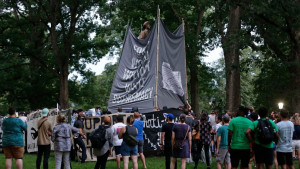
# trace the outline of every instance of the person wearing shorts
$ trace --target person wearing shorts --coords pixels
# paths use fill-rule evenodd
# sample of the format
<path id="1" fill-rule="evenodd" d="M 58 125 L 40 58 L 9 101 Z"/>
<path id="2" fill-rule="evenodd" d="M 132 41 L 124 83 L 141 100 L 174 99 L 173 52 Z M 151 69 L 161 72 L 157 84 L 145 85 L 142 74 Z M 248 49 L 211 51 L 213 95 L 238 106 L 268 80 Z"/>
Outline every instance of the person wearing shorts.
<path id="1" fill-rule="evenodd" d="M 133 164 L 133 169 L 138 169 L 137 154 L 137 145 L 133 146 L 128 145 L 124 140 L 121 145 L 121 154 L 123 157 L 123 169 L 128 169 L 129 160 L 129 156 L 131 157 Z M 118 138 L 121 139 L 126 140 L 126 137 L 128 137 L 128 135 L 132 135 L 130 136 L 135 137 L 138 135 L 138 131 L 136 127 L 133 126 L 134 119 L 130 116 L 128 116 L 127 119 L 127 126 L 123 127 L 120 132 Z"/>
<path id="2" fill-rule="evenodd" d="M 216 153 L 217 169 L 221 169 L 222 168 L 222 164 L 225 163 L 225 165 L 226 169 L 230 169 L 231 167 L 231 163 L 230 154 L 228 150 L 228 132 L 229 116 L 225 115 L 222 118 L 224 125 L 218 128 L 217 133 L 217 142 Z"/>
<path id="3" fill-rule="evenodd" d="M 264 169 L 264 164 L 267 169 L 272 169 L 273 162 L 274 158 L 274 154 L 273 150 L 274 144 L 273 146 L 273 141 L 268 144 L 262 144 L 258 139 L 258 126 L 259 120 L 257 120 L 253 122 L 253 127 L 255 135 L 256 135 L 254 143 L 254 150 L 256 162 L 257 169 Z M 268 110 L 264 107 L 262 107 L 258 109 L 258 113 L 260 117 L 260 119 L 263 123 L 266 120 L 268 120 L 270 124 L 271 123 L 272 130 L 276 133 L 276 137 L 278 137 L 278 130 L 276 124 L 271 120 L 266 118 L 268 114 Z"/>
<path id="4" fill-rule="evenodd" d="M 249 128 L 253 130 L 253 122 L 244 116 L 248 113 L 248 109 L 246 107 L 240 106 L 237 112 L 237 117 L 233 118 L 230 122 L 228 128 L 228 148 L 230 153 L 232 169 L 237 169 L 240 161 L 241 161 L 241 168 L 243 169 L 248 168 L 248 166 L 250 158 L 250 146 L 251 136 L 250 132 L 246 132 Z"/>
<path id="5" fill-rule="evenodd" d="M 134 107 L 132 110 L 132 113 L 134 113 L 134 120 L 135 118 L 133 125 L 134 126 L 138 129 L 138 134 L 136 138 L 139 141 L 138 146 L 138 152 L 141 158 L 141 160 L 143 164 L 143 168 L 145 169 L 147 168 L 145 160 L 145 157 L 143 153 L 143 147 L 144 143 L 143 134 L 143 129 L 144 123 L 140 118 L 140 114 L 138 108 Z"/>
<path id="6" fill-rule="evenodd" d="M 285 168 L 294 169 L 293 162 L 292 153 L 293 149 L 292 144 L 292 140 L 294 129 L 294 124 L 290 121 L 289 120 L 289 116 L 288 118 L 289 112 L 286 110 L 282 109 L 280 113 L 281 119 L 281 120 L 277 125 L 279 137 L 278 142 L 276 146 L 277 157 L 278 163 L 281 167 L 281 168 Z"/>
<path id="7" fill-rule="evenodd" d="M 294 125 L 293 139 L 292 143 L 293 149 L 293 155 L 294 157 L 292 158 L 296 159 L 297 157 L 299 166 L 300 169 L 300 117 L 299 113 L 295 113 L 291 120 L 291 121 Z M 297 156 L 296 158 L 296 154 L 297 152 Z"/>
<path id="8" fill-rule="evenodd" d="M 2 144 L 4 153 L 6 160 L 6 169 L 11 169 L 12 167 L 12 158 L 16 158 L 16 168 L 18 169 L 22 169 L 23 167 L 23 161 L 24 147 L 24 143 L 23 132 L 25 132 L 27 128 L 27 124 L 22 121 L 21 119 L 17 118 L 16 117 L 16 111 L 15 109 L 11 107 L 8 111 L 9 116 L 3 120 L 2 127 L 3 133 L 2 140 Z"/>
<path id="9" fill-rule="evenodd" d="M 119 115 L 116 117 L 116 121 L 117 123 L 112 126 L 113 134 L 113 144 L 115 151 L 117 165 L 117 169 L 120 169 L 121 153 L 121 147 L 123 140 L 124 139 L 119 139 L 118 136 L 122 128 L 126 126 L 123 122 L 123 117 L 125 116 L 121 115 Z"/>

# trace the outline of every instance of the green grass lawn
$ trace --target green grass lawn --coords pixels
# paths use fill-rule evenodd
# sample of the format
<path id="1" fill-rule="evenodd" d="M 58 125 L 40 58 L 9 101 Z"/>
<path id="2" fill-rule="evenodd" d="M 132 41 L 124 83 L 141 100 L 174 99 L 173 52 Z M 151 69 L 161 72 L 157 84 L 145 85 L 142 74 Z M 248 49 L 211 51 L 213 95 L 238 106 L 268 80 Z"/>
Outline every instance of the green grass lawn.
<path id="1" fill-rule="evenodd" d="M 153 157 L 146 157 L 146 161 L 148 169 L 165 169 L 165 164 L 164 166 L 165 161 L 164 157 L 155 157 L 151 156 Z M 23 163 L 24 169 L 34 169 L 36 168 L 35 164 L 36 158 L 36 154 L 25 154 Z M 72 168 L 75 169 L 93 169 L 95 165 L 96 162 L 87 162 L 83 164 L 79 162 L 72 162 Z M 111 160 L 107 162 L 107 164 L 106 168 L 109 169 L 116 169 L 116 162 L 115 160 Z M 54 169 L 55 165 L 54 155 L 52 152 L 49 161 L 49 169 Z M 5 158 L 3 153 L 1 153 L 0 156 L 0 169 L 5 169 Z M 201 162 L 197 169 L 205 169 L 206 165 L 202 163 Z M 216 169 L 216 165 L 215 158 L 213 158 L 213 162 L 211 166 L 212 169 Z M 187 164 L 187 169 L 193 169 L 194 165 L 194 163 L 191 163 Z M 295 169 L 299 169 L 299 165 L 297 161 L 294 161 Z M 143 169 L 142 165 L 141 160 L 139 160 L 139 169 Z M 180 168 L 180 162 L 178 159 L 178 164 L 179 164 L 178 168 Z M 129 169 L 132 168 L 132 164 L 130 163 Z M 13 165 L 13 169 L 15 169 L 15 165 Z M 121 164 L 122 166 L 122 161 Z"/>

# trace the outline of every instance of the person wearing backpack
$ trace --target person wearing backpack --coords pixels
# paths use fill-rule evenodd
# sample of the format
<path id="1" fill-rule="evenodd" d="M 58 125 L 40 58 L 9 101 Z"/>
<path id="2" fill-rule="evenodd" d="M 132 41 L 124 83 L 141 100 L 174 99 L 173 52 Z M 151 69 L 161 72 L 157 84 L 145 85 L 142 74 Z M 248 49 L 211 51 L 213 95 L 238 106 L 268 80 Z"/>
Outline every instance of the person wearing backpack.
<path id="1" fill-rule="evenodd" d="M 286 110 L 282 109 L 280 112 L 281 121 L 278 123 L 277 124 L 278 131 L 279 137 L 278 142 L 276 146 L 277 157 L 278 163 L 281 167 L 283 169 L 294 169 L 293 161 L 292 156 L 292 150 L 293 152 L 292 144 L 292 140 L 294 129 L 294 125 L 289 119 L 289 112 Z"/>
<path id="2" fill-rule="evenodd" d="M 265 168 L 270 169 L 272 169 L 273 161 L 274 157 L 273 148 L 273 141 L 277 139 L 278 135 L 278 130 L 276 125 L 272 120 L 268 119 L 266 119 L 268 112 L 267 108 L 263 107 L 262 107 L 258 109 L 258 114 L 260 117 L 260 119 L 253 122 L 253 130 L 255 134 L 255 138 L 253 147 L 255 155 L 257 169 L 263 169 L 265 163 Z"/>
<path id="3" fill-rule="evenodd" d="M 108 157 L 112 155 L 113 139 L 113 132 L 111 128 L 110 129 L 111 120 L 109 116 L 105 116 L 104 119 L 104 124 L 99 126 L 99 127 L 92 131 L 89 137 L 92 143 L 92 148 L 94 148 L 94 155 L 97 156 L 97 161 L 95 165 L 94 169 L 105 169 Z"/>
<path id="4" fill-rule="evenodd" d="M 138 135 L 138 131 L 136 127 L 133 126 L 134 120 L 132 116 L 128 116 L 126 122 L 127 122 L 127 126 L 123 127 L 120 132 L 118 137 L 120 138 L 118 139 L 123 139 L 123 141 L 121 147 L 121 154 L 123 158 L 123 169 L 128 169 L 129 160 L 129 156 L 131 157 L 133 164 L 133 169 L 138 169 L 138 165 L 137 158 L 138 151 L 137 149 L 138 141 L 135 137 Z"/>

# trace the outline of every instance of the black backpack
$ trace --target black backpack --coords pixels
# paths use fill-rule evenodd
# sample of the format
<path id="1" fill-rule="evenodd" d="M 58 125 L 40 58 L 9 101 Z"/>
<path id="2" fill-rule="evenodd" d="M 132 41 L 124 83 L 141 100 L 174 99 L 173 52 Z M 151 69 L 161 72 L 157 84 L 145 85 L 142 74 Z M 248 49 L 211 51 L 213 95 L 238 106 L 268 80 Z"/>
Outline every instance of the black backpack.
<path id="1" fill-rule="evenodd" d="M 262 119 L 258 120 L 257 131 L 257 137 L 259 142 L 263 144 L 270 144 L 275 138 L 275 133 L 273 127 L 271 123 L 268 119 L 266 120 L 260 120 Z"/>
<path id="2" fill-rule="evenodd" d="M 105 137 L 107 127 L 108 128 L 109 128 L 108 126 L 100 125 L 95 131 L 92 135 L 89 136 L 90 142 L 91 140 L 92 148 L 97 148 L 101 149 L 104 145 L 106 142 L 107 141 Z"/>

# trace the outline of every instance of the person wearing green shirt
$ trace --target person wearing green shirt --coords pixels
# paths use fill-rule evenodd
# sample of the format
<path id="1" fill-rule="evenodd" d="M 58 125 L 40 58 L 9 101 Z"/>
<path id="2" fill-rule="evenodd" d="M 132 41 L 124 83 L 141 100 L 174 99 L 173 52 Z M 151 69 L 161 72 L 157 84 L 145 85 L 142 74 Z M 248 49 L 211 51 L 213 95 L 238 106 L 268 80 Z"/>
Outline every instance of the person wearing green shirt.
<path id="1" fill-rule="evenodd" d="M 260 120 L 257 120 L 253 122 L 253 127 L 255 135 L 256 136 L 254 142 L 254 150 L 256 162 L 257 169 L 264 169 L 264 164 L 265 164 L 267 169 L 272 169 L 273 162 L 274 158 L 273 145 L 273 141 L 268 144 L 264 144 L 260 142 L 257 136 L 258 136 L 258 124 L 261 119 L 264 123 L 264 121 L 267 120 L 271 123 L 273 129 L 276 134 L 276 137 L 278 137 L 278 130 L 276 125 L 272 120 L 266 119 L 268 112 L 267 108 L 263 107 L 261 107 L 260 109 L 259 107 L 258 113 L 260 117 Z"/>
<path id="2" fill-rule="evenodd" d="M 23 132 L 25 132 L 27 128 L 27 124 L 25 123 L 20 119 L 16 117 L 16 112 L 15 108 L 10 107 L 8 111 L 8 117 L 3 120 L 2 127 L 3 132 L 2 141 L 3 150 L 5 155 L 6 161 L 6 169 L 11 169 L 12 167 L 12 158 L 16 158 L 16 168 L 18 169 L 22 169 L 23 167 L 23 160 L 22 160 L 24 152 L 24 143 Z"/>
<path id="3" fill-rule="evenodd" d="M 217 131 L 217 142 L 216 153 L 217 169 L 222 169 L 222 165 L 225 161 L 225 168 L 227 169 L 231 169 L 230 154 L 228 150 L 228 131 L 229 117 L 228 115 L 224 115 L 222 118 L 223 126 L 219 127 Z"/>
<path id="4" fill-rule="evenodd" d="M 237 169 L 238 165 L 241 160 L 241 168 L 244 169 L 248 169 L 248 166 L 250 158 L 250 143 L 252 140 L 250 132 L 245 132 L 249 129 L 248 128 L 252 129 L 253 125 L 252 121 L 245 117 L 248 113 L 248 109 L 244 106 L 240 106 L 237 112 L 237 117 L 233 118 L 230 122 L 228 128 L 228 149 L 230 152 L 232 169 Z"/>

